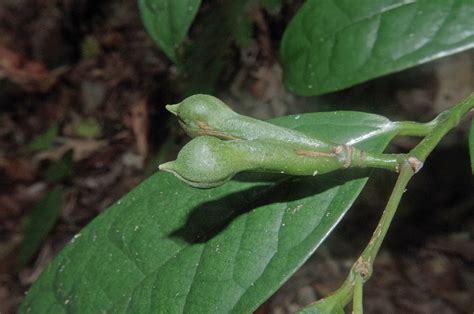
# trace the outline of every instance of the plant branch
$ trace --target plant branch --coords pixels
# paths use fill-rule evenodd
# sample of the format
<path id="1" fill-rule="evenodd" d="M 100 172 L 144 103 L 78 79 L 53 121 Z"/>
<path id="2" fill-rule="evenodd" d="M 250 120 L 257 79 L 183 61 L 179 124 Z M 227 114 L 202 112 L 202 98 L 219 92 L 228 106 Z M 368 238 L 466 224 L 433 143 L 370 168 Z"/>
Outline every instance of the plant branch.
<path id="1" fill-rule="evenodd" d="M 355 280 L 354 292 L 353 303 L 353 314 L 363 314 L 363 285 L 364 283 L 362 278 L 360 277 L 356 277 Z"/>
<path id="2" fill-rule="evenodd" d="M 407 185 L 414 174 L 422 167 L 423 163 L 429 155 L 447 133 L 452 129 L 458 125 L 463 115 L 474 108 L 474 92 L 464 100 L 445 112 L 443 112 L 434 120 L 426 124 L 419 124 L 407 122 L 399 122 L 399 135 L 413 135 L 422 133 L 429 130 L 423 140 L 406 155 L 406 160 L 402 163 L 399 175 L 381 218 L 368 244 L 352 267 L 347 278 L 340 288 L 328 298 L 337 298 L 338 291 L 345 291 L 346 297 L 342 299 L 347 301 L 347 292 L 351 290 L 354 303 L 354 313 L 362 313 L 362 305 L 363 285 L 370 277 L 372 273 L 373 265 L 374 260 L 388 231 L 390 225 L 398 207 Z M 350 300 L 345 303 L 341 303 L 341 306 L 345 306 Z M 310 308 L 319 303 L 319 302 L 307 307 Z"/>
<path id="3" fill-rule="evenodd" d="M 434 125 L 430 133 L 414 148 L 410 152 L 406 161 L 402 166 L 401 171 L 385 209 L 377 227 L 368 245 L 361 255 L 363 261 L 372 264 L 374 259 L 377 254 L 389 227 L 407 185 L 412 176 L 418 171 L 421 166 L 420 162 L 424 162 L 427 157 L 438 144 L 447 132 L 458 125 L 463 115 L 474 107 L 474 94 L 471 94 L 470 96 L 450 109 L 442 113 L 434 120 L 429 123 Z"/>
<path id="4" fill-rule="evenodd" d="M 423 162 L 424 162 L 428 156 L 444 136 L 445 134 L 458 125 L 463 115 L 474 108 L 474 92 L 472 94 L 450 109 L 440 114 L 434 121 L 436 121 L 436 125 L 433 129 L 409 154 Z"/>
<path id="5" fill-rule="evenodd" d="M 356 267 L 353 267 L 355 271 L 367 279 L 369 278 L 372 272 L 372 265 L 386 234 L 400 202 L 402 196 L 409 181 L 414 174 L 415 173 L 411 164 L 407 160 L 402 167 L 399 175 L 385 209 L 369 243 L 362 253 L 361 255 L 362 263 L 367 263 L 366 272 L 365 273 Z"/>
<path id="6" fill-rule="evenodd" d="M 397 135 L 402 136 L 425 136 L 431 132 L 436 125 L 436 119 L 426 123 L 422 123 L 409 121 L 405 121 L 393 122 Z"/>

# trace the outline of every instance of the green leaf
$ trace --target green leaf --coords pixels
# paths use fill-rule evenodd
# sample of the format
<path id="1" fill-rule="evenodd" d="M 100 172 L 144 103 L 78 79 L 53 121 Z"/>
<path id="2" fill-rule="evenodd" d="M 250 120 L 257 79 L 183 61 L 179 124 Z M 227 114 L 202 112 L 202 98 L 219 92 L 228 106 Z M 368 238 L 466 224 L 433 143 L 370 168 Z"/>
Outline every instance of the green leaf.
<path id="1" fill-rule="evenodd" d="M 182 42 L 186 35 L 197 13 L 202 0 L 138 0 L 141 17 L 146 29 L 154 41 L 173 62 L 177 62 L 176 50 Z"/>
<path id="2" fill-rule="evenodd" d="M 63 205 L 63 195 L 64 189 L 60 186 L 55 186 L 53 189 L 46 193 L 35 207 L 26 221 L 24 231 L 24 237 L 21 243 L 19 251 L 19 261 L 21 265 L 27 264 L 36 253 L 49 233 L 51 231 L 60 215 L 60 211 Z"/>
<path id="3" fill-rule="evenodd" d="M 473 176 L 474 174 L 474 118 L 472 118 L 471 121 L 469 137 L 469 148 L 471 160 L 471 169 Z"/>
<path id="4" fill-rule="evenodd" d="M 219 188 L 204 190 L 189 187 L 170 174 L 160 172 L 152 176 L 98 217 L 74 238 L 47 268 L 27 295 L 19 311 L 24 313 L 31 309 L 38 313 L 52 313 L 70 311 L 85 313 L 108 311 L 116 313 L 249 313 L 270 296 L 300 267 L 331 231 L 355 200 L 366 182 L 367 172 L 347 170 L 326 175 L 303 177 L 291 177 L 278 174 L 268 175 L 242 174 Z M 370 114 L 351 112 L 329 112 L 284 117 L 271 121 L 276 124 L 296 129 L 324 140 L 340 143 L 355 141 L 359 147 L 372 151 L 381 151 L 393 136 L 392 125 L 386 118 Z M 369 134 L 376 135 L 363 141 Z"/>
<path id="5" fill-rule="evenodd" d="M 59 182 L 67 178 L 72 175 L 73 171 L 73 150 L 68 150 L 60 160 L 52 162 L 47 169 L 45 173 L 45 177 L 47 181 L 52 182 Z"/>
<path id="6" fill-rule="evenodd" d="M 284 34 L 281 46 L 281 61 L 283 65 L 285 82 L 289 89 L 300 95 L 315 95 L 338 90 L 375 78 L 474 47 L 474 0 L 421 0 L 417 1 L 391 0 L 374 1 L 370 0 L 308 0 L 293 19 Z"/>
<path id="7" fill-rule="evenodd" d="M 81 120 L 75 128 L 74 131 L 76 135 L 83 137 L 99 137 L 102 131 L 101 126 L 97 120 L 98 119 L 92 118 L 88 118 Z"/>
<path id="8" fill-rule="evenodd" d="M 217 84 L 222 83 L 221 74 L 226 67 L 228 71 L 233 62 L 234 57 L 232 46 L 235 43 L 241 46 L 246 46 L 251 42 L 252 30 L 252 24 L 249 18 L 248 10 L 251 0 L 235 0 L 231 1 L 222 1 L 213 3 L 213 9 L 203 13 L 195 24 L 198 30 L 189 45 L 186 45 L 183 55 L 183 61 L 180 69 L 182 73 L 180 79 L 184 84 L 186 91 L 188 95 L 199 93 L 208 93 L 212 94 Z"/>
<path id="9" fill-rule="evenodd" d="M 28 144 L 28 148 L 33 151 L 39 151 L 46 150 L 52 147 L 54 141 L 57 137 L 59 132 L 59 127 L 56 125 L 51 126 L 46 132 L 37 136 Z"/>

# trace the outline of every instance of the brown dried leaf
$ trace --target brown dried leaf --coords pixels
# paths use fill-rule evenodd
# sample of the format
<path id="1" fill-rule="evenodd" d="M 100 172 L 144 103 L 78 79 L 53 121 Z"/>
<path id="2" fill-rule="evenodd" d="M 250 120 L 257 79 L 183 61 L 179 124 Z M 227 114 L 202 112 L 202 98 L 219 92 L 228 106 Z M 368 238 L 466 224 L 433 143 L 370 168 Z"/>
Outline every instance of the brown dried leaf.
<path id="1" fill-rule="evenodd" d="M 136 143 L 138 152 L 143 158 L 147 158 L 149 148 L 148 145 L 148 131 L 149 127 L 148 112 L 147 100 L 145 98 L 141 98 L 131 106 L 130 111 L 130 126 L 136 139 Z"/>
<path id="2" fill-rule="evenodd" d="M 37 172 L 37 168 L 35 166 L 31 161 L 23 159 L 17 158 L 8 158 L 0 156 L 0 170 L 3 170 L 7 176 L 13 181 L 24 181 L 28 182 L 34 180 L 36 176 Z"/>
<path id="3" fill-rule="evenodd" d="M 42 152 L 36 155 L 35 158 L 37 161 L 46 160 L 59 160 L 65 153 L 71 149 L 73 150 L 73 160 L 76 162 L 87 158 L 97 151 L 101 149 L 107 145 L 108 141 L 104 140 L 84 139 L 67 139 L 67 141 L 61 146 L 55 149 L 50 150 Z"/>
<path id="4" fill-rule="evenodd" d="M 62 67 L 49 71 L 44 64 L 34 61 L 28 60 L 22 55 L 7 48 L 0 46 L 0 78 L 6 78 L 16 83 L 26 90 L 32 92 L 46 92 L 55 85 L 59 77 L 67 71 L 69 67 Z"/>

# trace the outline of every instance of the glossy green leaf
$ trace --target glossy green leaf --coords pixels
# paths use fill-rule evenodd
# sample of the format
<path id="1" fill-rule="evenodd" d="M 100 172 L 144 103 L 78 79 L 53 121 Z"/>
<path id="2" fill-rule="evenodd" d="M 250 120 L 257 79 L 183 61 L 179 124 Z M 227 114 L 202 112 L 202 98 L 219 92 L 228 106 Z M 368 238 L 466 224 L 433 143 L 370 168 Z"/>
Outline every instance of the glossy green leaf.
<path id="1" fill-rule="evenodd" d="M 270 296 L 303 264 L 340 220 L 356 198 L 365 184 L 367 172 L 347 170 L 319 176 L 291 177 L 278 174 L 268 175 L 243 174 L 216 189 L 202 190 L 189 187 L 170 174 L 160 172 L 152 176 L 93 221 L 55 258 L 28 293 L 19 312 L 52 313 L 70 312 L 91 313 L 106 311 L 117 313 L 249 313 Z M 284 117 L 271 121 L 276 124 L 296 129 L 324 140 L 342 143 L 350 141 L 367 150 L 381 151 L 393 136 L 392 125 L 386 118 L 370 114 L 350 112 L 331 112 Z M 375 135 L 364 140 L 369 135 Z"/>
<path id="2" fill-rule="evenodd" d="M 471 162 L 471 170 L 473 175 L 474 173 L 474 117 L 471 121 L 469 137 L 469 147 Z"/>
<path id="3" fill-rule="evenodd" d="M 19 251 L 19 261 L 22 265 L 27 264 L 38 250 L 50 231 L 51 231 L 60 215 L 60 211 L 63 205 L 63 195 L 64 189 L 60 186 L 55 186 L 52 190 L 48 191 L 35 207 L 30 215 L 25 222 L 24 235 Z"/>
<path id="4" fill-rule="evenodd" d="M 301 95 L 315 95 L 338 90 L 387 74 L 470 48 L 474 47 L 474 0 L 421 0 L 417 1 L 395 0 L 308 0 L 293 19 L 284 34 L 281 46 L 281 57 L 286 85 L 294 92 Z"/>
<path id="5" fill-rule="evenodd" d="M 177 62 L 176 50 L 182 42 L 186 35 L 197 13 L 200 6 L 201 0 L 138 0 L 141 17 L 146 29 L 154 41 L 172 61 Z"/>

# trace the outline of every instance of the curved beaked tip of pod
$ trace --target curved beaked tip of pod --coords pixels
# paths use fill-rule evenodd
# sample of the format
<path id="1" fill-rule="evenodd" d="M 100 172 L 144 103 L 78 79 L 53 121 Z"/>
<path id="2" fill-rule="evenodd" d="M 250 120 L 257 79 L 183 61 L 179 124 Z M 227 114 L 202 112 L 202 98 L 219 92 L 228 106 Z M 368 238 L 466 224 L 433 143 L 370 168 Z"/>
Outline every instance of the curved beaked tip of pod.
<path id="1" fill-rule="evenodd" d="M 223 184 L 230 179 L 230 177 L 220 181 L 212 182 L 199 181 L 195 181 L 182 175 L 178 169 L 176 169 L 176 161 L 169 161 L 158 166 L 159 170 L 171 173 L 176 177 L 182 181 L 193 187 L 197 188 L 206 189 L 215 187 L 219 186 Z"/>
<path id="2" fill-rule="evenodd" d="M 176 116 L 178 115 L 178 109 L 180 105 L 180 103 L 176 104 L 166 105 L 165 108 L 170 112 Z"/>
<path id="3" fill-rule="evenodd" d="M 178 172 L 176 168 L 174 167 L 176 162 L 175 161 L 172 161 L 164 163 L 158 166 L 159 170 L 171 173 L 179 179 L 193 186 L 195 186 L 196 185 L 191 183 L 194 183 L 190 181 L 185 178 L 179 173 Z"/>
<path id="4" fill-rule="evenodd" d="M 174 171 L 173 163 L 175 162 L 171 161 L 169 162 L 168 162 L 161 164 L 158 166 L 159 170 L 171 172 Z"/>

